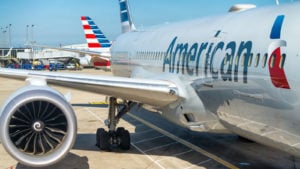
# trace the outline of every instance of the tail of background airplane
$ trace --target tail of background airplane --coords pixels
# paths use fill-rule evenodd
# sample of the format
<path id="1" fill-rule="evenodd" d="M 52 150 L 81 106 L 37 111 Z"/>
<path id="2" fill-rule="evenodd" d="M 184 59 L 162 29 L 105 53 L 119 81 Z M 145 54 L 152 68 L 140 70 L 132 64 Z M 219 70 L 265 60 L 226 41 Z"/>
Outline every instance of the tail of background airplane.
<path id="1" fill-rule="evenodd" d="M 111 43 L 109 40 L 102 32 L 98 27 L 92 20 L 90 17 L 86 16 L 82 16 L 81 19 L 83 27 L 85 34 L 85 35 L 88 45 L 89 48 L 94 48 L 92 49 L 99 48 L 109 48 L 111 47 Z"/>
<path id="2" fill-rule="evenodd" d="M 120 8 L 120 14 L 122 29 L 122 33 L 124 33 L 132 31 L 136 29 L 133 23 L 130 13 L 128 2 L 128 0 L 119 0 Z"/>
<path id="3" fill-rule="evenodd" d="M 102 32 L 98 27 L 92 20 L 90 17 L 86 16 L 82 16 L 81 19 L 83 27 L 85 34 L 86 39 L 88 44 L 88 48 L 93 51 L 100 51 L 104 53 L 101 55 L 105 56 L 109 55 L 110 57 L 110 52 L 111 43 L 109 40 Z M 98 69 L 102 69 L 109 70 L 110 68 L 110 59 L 108 59 L 104 57 L 97 57 L 91 56 L 91 62 L 93 63 L 94 67 Z"/>

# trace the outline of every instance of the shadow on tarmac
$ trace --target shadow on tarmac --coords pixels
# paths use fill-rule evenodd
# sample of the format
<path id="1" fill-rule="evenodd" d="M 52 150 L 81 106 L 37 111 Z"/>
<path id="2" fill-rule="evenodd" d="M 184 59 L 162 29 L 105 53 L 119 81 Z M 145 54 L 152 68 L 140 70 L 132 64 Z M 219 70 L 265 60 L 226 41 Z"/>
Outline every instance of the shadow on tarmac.
<path id="1" fill-rule="evenodd" d="M 88 158 L 85 156 L 81 157 L 77 155 L 72 153 L 68 153 L 68 154 L 64 159 L 57 163 L 53 165 L 46 167 L 36 168 L 39 169 L 88 169 L 90 168 L 88 162 Z M 32 167 L 28 167 L 23 165 L 19 163 L 18 163 L 16 167 L 16 169 L 32 169 Z"/>

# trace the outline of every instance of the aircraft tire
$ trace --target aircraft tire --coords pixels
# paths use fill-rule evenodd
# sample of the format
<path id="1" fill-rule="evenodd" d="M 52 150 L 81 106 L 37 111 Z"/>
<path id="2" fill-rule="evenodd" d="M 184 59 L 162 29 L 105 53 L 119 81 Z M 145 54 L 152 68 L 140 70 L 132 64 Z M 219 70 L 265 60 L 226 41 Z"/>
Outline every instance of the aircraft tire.
<path id="1" fill-rule="evenodd" d="M 98 147 L 102 150 L 109 150 L 110 147 L 109 140 L 110 139 L 109 134 L 108 132 L 101 128 L 97 130 L 97 136 L 96 136 L 98 140 L 97 141 Z"/>
<path id="2" fill-rule="evenodd" d="M 100 148 L 100 133 L 104 131 L 101 131 L 105 129 L 102 128 L 98 128 L 96 134 L 96 146 Z"/>
<path id="3" fill-rule="evenodd" d="M 119 136 L 120 140 L 121 140 L 120 144 L 120 148 L 124 150 L 129 150 L 131 145 L 130 144 L 130 135 L 128 130 L 125 130 L 123 127 L 123 131 L 121 128 L 120 132 L 121 131 L 118 136 Z"/>
<path id="4" fill-rule="evenodd" d="M 116 131 L 117 136 L 120 136 L 122 132 L 123 133 L 125 131 L 124 127 L 118 127 Z"/>

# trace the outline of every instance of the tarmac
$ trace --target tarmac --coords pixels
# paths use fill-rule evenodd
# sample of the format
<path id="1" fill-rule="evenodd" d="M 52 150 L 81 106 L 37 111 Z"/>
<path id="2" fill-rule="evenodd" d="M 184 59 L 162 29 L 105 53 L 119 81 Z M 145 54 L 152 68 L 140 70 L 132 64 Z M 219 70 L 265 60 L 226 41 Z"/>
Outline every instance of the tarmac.
<path id="1" fill-rule="evenodd" d="M 74 147 L 66 157 L 55 165 L 45 168 L 66 169 L 96 169 L 100 168 L 113 169 L 139 169 L 143 168 L 152 169 L 198 169 L 211 168 L 215 169 L 232 168 L 276 168 L 280 169 L 285 168 L 289 169 L 300 168 L 299 158 L 293 156 L 277 150 L 252 142 L 243 140 L 233 134 L 221 134 L 199 133 L 193 132 L 175 125 L 165 120 L 155 113 L 140 109 L 136 107 L 129 113 L 123 117 L 118 126 L 125 127 L 130 133 L 132 142 L 130 151 L 124 151 L 116 148 L 111 151 L 101 151 L 95 146 L 96 140 L 95 131 L 101 127 L 105 128 L 104 121 L 107 117 L 107 105 L 103 104 L 98 105 L 92 104 L 105 101 L 106 97 L 101 95 L 76 90 L 62 87 L 52 87 L 64 94 L 68 93 L 72 94 L 71 104 L 72 104 L 76 114 L 78 123 L 78 133 Z M 0 106 L 4 103 L 8 96 L 18 88 L 26 84 L 22 81 L 12 80 L 4 78 L 0 78 Z M 0 144 L 0 169 L 25 169 L 30 168 L 19 163 L 8 155 Z M 85 69 L 81 71 L 74 71 L 73 73 L 101 74 L 110 75 L 110 72 L 106 72 L 92 69 Z"/>

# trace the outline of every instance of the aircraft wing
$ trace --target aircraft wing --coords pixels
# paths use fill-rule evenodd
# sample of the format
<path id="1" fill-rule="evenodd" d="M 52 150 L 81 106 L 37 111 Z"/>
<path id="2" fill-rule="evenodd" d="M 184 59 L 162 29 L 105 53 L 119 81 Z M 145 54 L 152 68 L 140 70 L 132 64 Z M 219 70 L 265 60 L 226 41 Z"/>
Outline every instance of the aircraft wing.
<path id="1" fill-rule="evenodd" d="M 102 94 L 119 98 L 136 101 L 154 106 L 162 107 L 174 102 L 180 99 L 177 86 L 173 83 L 168 81 L 147 79 L 139 79 L 119 77 L 99 75 L 77 74 L 68 73 L 46 72 L 41 72 L 11 69 L 5 68 L 0 68 L 0 76 L 5 77 L 16 79 L 25 79 L 29 78 L 46 80 L 48 83 L 57 85 L 64 86 L 90 92 Z"/>
<path id="2" fill-rule="evenodd" d="M 34 47 L 42 48 L 53 49 L 63 51 L 78 53 L 83 54 L 87 54 L 93 56 L 98 56 L 103 58 L 110 59 L 111 57 L 109 53 L 107 52 L 102 52 L 87 50 L 74 49 L 70 48 L 66 48 L 56 47 L 48 46 L 38 45 L 34 45 Z"/>

